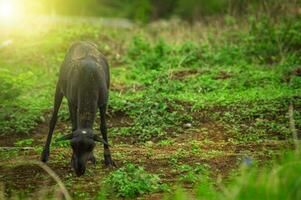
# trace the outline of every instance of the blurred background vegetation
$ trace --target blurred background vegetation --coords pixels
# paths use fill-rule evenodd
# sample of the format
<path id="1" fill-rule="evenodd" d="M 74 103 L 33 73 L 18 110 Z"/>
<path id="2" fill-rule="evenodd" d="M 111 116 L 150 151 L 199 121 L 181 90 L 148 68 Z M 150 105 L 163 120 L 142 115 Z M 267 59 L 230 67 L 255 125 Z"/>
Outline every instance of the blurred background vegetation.
<path id="1" fill-rule="evenodd" d="M 174 17 L 178 17 L 186 20 L 193 21 L 201 19 L 205 20 L 209 17 L 216 17 L 226 15 L 241 17 L 247 16 L 251 14 L 254 15 L 268 14 L 276 18 L 284 14 L 300 13 L 300 0 L 209 0 L 211 1 L 203 0 L 75 0 L 66 0 L 62 2 L 61 0 L 55 0 L 51 1 L 47 0 L 32 0 L 26 2 L 25 6 L 35 11 L 40 14 L 53 14 L 66 15 L 108 17 L 114 17 L 127 18 L 138 21 L 144 22 L 148 22 L 160 19 L 168 19 Z"/>

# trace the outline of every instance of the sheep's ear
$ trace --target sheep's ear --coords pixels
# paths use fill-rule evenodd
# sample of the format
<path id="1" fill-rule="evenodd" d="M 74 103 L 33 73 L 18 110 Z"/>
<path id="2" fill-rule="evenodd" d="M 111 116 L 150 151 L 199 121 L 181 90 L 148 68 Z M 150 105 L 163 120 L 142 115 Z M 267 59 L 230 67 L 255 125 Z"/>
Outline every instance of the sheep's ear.
<path id="1" fill-rule="evenodd" d="M 73 134 L 71 133 L 72 134 L 68 134 L 61 137 L 57 139 L 56 138 L 56 142 L 66 140 L 71 140 L 73 138 Z"/>
<path id="2" fill-rule="evenodd" d="M 101 142 L 106 145 L 110 146 L 108 143 L 97 135 L 95 135 L 97 134 L 93 135 L 93 140 L 99 142 Z"/>

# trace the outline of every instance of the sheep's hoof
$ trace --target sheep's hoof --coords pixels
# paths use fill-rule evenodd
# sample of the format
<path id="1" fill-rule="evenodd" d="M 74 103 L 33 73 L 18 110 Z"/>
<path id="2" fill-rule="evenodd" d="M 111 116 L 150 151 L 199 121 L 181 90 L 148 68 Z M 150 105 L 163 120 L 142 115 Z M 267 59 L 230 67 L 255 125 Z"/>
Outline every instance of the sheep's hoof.
<path id="1" fill-rule="evenodd" d="M 110 154 L 106 155 L 104 155 L 104 162 L 106 167 L 116 167 L 116 165 L 112 159 Z"/>
<path id="2" fill-rule="evenodd" d="M 96 163 L 96 159 L 93 154 L 92 156 L 90 156 L 88 160 L 92 162 L 91 163 L 95 165 Z"/>

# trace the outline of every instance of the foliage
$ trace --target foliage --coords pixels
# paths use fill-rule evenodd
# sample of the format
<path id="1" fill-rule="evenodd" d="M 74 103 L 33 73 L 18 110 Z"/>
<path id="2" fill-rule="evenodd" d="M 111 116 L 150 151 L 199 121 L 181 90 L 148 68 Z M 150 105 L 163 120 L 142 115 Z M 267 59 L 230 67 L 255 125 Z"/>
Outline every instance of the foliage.
<path id="1" fill-rule="evenodd" d="M 195 110 L 207 107 L 203 112 L 207 113 L 209 118 L 225 122 L 237 139 L 245 141 L 252 140 L 259 140 L 269 137 L 285 138 L 289 136 L 288 120 L 286 114 L 291 95 L 298 94 L 296 84 L 300 78 L 294 75 L 290 78 L 294 84 L 289 85 L 284 81 L 285 75 L 289 71 L 285 65 L 280 64 L 274 69 L 267 68 L 258 63 L 261 59 L 254 57 L 253 61 L 249 61 L 250 44 L 267 44 L 267 41 L 252 41 L 243 39 L 243 34 L 236 34 L 240 41 L 236 45 L 226 38 L 226 45 L 205 44 L 198 46 L 191 42 L 187 42 L 173 48 L 161 39 L 156 43 L 152 44 L 142 37 L 134 38 L 129 47 L 127 61 L 131 67 L 127 79 L 137 83 L 144 90 L 132 92 L 128 92 L 124 95 L 112 99 L 111 106 L 115 109 L 124 109 L 134 120 L 133 126 L 122 130 L 118 130 L 121 135 L 138 135 L 140 140 L 144 141 L 156 137 L 166 135 L 166 130 L 172 133 L 172 127 L 178 126 L 187 122 L 193 121 L 192 113 L 182 112 L 187 107 L 178 104 L 179 100 L 192 103 Z M 173 78 L 173 74 L 188 73 L 183 82 L 181 76 Z M 298 128 L 300 115 L 297 110 L 296 116 Z M 300 107 L 297 98 L 294 102 L 296 107 Z M 114 102 L 116 98 L 127 99 L 122 101 Z M 286 58 L 292 54 L 287 50 Z M 156 103 L 159 107 L 153 107 Z M 255 34 L 251 32 L 250 37 Z M 144 74 L 146 69 L 148 73 Z"/>
<path id="2" fill-rule="evenodd" d="M 276 164 L 272 169 L 267 168 L 263 170 L 256 169 L 256 168 L 249 171 L 245 170 L 242 176 L 237 178 L 236 183 L 230 186 L 229 187 L 229 194 L 233 194 L 232 199 L 269 199 L 267 198 L 276 199 L 299 199 L 301 196 L 300 190 L 298 189 L 300 186 L 300 180 L 294 177 L 299 177 L 301 171 L 299 163 L 299 155 L 292 153 L 286 153 L 283 159 L 280 164 Z"/>
<path id="3" fill-rule="evenodd" d="M 220 191 L 214 188 L 211 181 L 207 181 L 201 182 L 197 189 L 196 199 L 226 199 L 237 200 L 242 199 L 246 200 L 251 199 L 299 199 L 301 196 L 300 189 L 300 178 L 301 173 L 300 162 L 300 155 L 295 152 L 289 152 L 284 154 L 280 162 L 275 164 L 271 167 L 259 167 L 254 166 L 252 167 L 243 165 L 241 168 L 240 174 Z M 171 199 L 190 199 L 183 190 L 178 190 Z"/>
<path id="4" fill-rule="evenodd" d="M 15 146 L 20 147 L 29 146 L 33 143 L 33 139 L 29 138 L 29 139 L 20 140 L 16 142 L 15 141 Z"/>
<path id="5" fill-rule="evenodd" d="M 12 101 L 14 99 L 19 96 L 23 89 L 30 86 L 32 84 L 31 83 L 30 79 L 34 76 L 32 72 L 29 72 L 16 75 L 15 76 L 10 73 L 7 69 L 2 69 L 4 68 L 0 69 L 0 74 L 1 88 L 0 88 L 2 92 L 1 91 L 0 98 L 0 102 L 2 105 L 8 101 Z"/>
<path id="6" fill-rule="evenodd" d="M 178 5 L 175 9 L 175 13 L 184 18 L 187 19 L 191 20 L 206 16 L 221 14 L 219 15 L 225 14 L 227 6 L 227 1 L 223 0 L 213 0 L 209 2 L 208 1 L 200 0 L 178 0 L 176 4 Z"/>
<path id="7" fill-rule="evenodd" d="M 27 123 L 31 123 L 26 119 L 19 118 L 19 112 L 23 112 L 26 110 L 26 106 L 24 100 L 19 96 L 31 87 L 36 77 L 31 71 L 21 73 L 14 75 L 6 69 L 0 69 L 0 78 L 1 84 L 0 88 L 1 92 L 0 97 L 0 126 L 4 128 L 0 132 L 5 132 L 13 130 L 16 130 L 20 132 L 27 128 Z M 14 121 L 14 123 L 10 123 Z M 32 126 L 32 124 L 28 126 Z M 30 116 L 27 117 L 30 118 Z"/>
<path id="8" fill-rule="evenodd" d="M 133 70 L 127 75 L 136 82 L 140 83 L 144 90 L 139 92 L 138 96 L 136 91 L 135 93 L 129 92 L 125 97 L 117 97 L 113 96 L 111 104 L 112 108 L 117 110 L 120 109 L 127 112 L 134 120 L 133 126 L 124 130 L 121 134 L 126 135 L 137 135 L 140 141 L 144 141 L 154 138 L 152 137 L 164 136 L 167 130 L 178 125 L 182 122 L 191 120 L 191 116 L 187 115 L 185 116 L 180 114 L 181 109 L 181 105 L 176 105 L 174 101 L 165 97 L 165 92 L 168 92 L 172 90 L 176 92 L 177 88 L 182 86 L 170 84 L 167 73 L 165 70 L 170 64 L 170 47 L 161 40 L 153 46 L 151 45 L 141 38 L 134 38 L 129 50 L 128 59 L 129 64 L 133 66 Z M 118 98 L 124 99 L 122 101 L 113 101 Z M 145 74 L 144 70 L 148 70 L 149 73 Z"/>
<path id="9" fill-rule="evenodd" d="M 52 147 L 66 147 L 64 148 L 68 147 L 69 149 L 70 145 L 70 141 L 66 140 L 56 141 L 64 135 L 65 134 L 58 132 L 56 132 L 55 134 L 54 132 L 53 141 L 51 144 Z"/>
<path id="10" fill-rule="evenodd" d="M 252 25 L 250 35 L 246 36 L 247 44 L 247 55 L 255 57 L 262 62 L 276 63 L 283 62 L 283 59 L 286 59 L 288 53 L 293 54 L 299 58 L 301 54 L 300 48 L 301 42 L 300 35 L 301 25 L 299 17 L 293 18 L 282 18 L 280 23 L 275 24 L 270 18 L 264 17 L 258 22 L 255 18 L 251 18 Z M 300 59 L 296 59 L 297 62 L 300 63 Z"/>
<path id="11" fill-rule="evenodd" d="M 120 197 L 133 198 L 139 195 L 145 194 L 146 193 L 160 191 L 163 189 L 163 185 L 160 184 L 160 179 L 158 175 L 154 175 L 147 172 L 141 167 L 137 166 L 133 164 L 127 164 L 127 165 L 111 173 L 107 178 L 105 182 L 110 188 L 111 189 L 115 192 L 116 196 Z"/>
<path id="12" fill-rule="evenodd" d="M 209 167 L 206 165 L 202 165 L 199 163 L 197 163 L 193 166 L 191 166 L 186 164 L 177 166 L 176 168 L 180 173 L 180 181 L 182 181 L 188 183 L 199 183 L 204 181 L 204 182 L 208 179 L 209 181 Z"/>
<path id="13" fill-rule="evenodd" d="M 37 0 L 33 0 L 26 6 L 36 13 L 51 14 L 54 12 L 61 15 L 99 16 L 104 17 L 123 17 L 142 22 L 149 22 L 153 20 L 168 18 L 175 16 L 179 17 L 183 19 L 192 21 L 202 19 L 207 19 L 207 17 L 228 15 L 239 16 L 254 14 L 259 15 L 262 13 L 268 14 L 275 18 L 282 14 L 291 14 L 293 9 L 299 5 L 300 5 L 300 1 L 288 0 L 273 0 L 269 1 L 251 0 L 213 0 L 209 1 L 203 0 L 166 0 L 162 1 L 154 0 L 81 0 L 76 1 L 67 0 L 63 3 L 58 0 L 49 1 L 45 0 L 40 0 L 38 3 Z"/>
<path id="14" fill-rule="evenodd" d="M 110 95 L 110 109 L 124 112 L 133 120 L 131 126 L 123 127 L 114 127 L 110 129 L 115 135 L 134 136 L 141 142 L 158 138 L 163 139 L 181 132 L 184 124 L 194 122 L 196 127 L 199 120 L 195 112 L 202 112 L 201 116 L 220 121 L 226 124 L 228 130 L 235 135 L 236 139 L 244 141 L 272 138 L 284 138 L 289 137 L 288 120 L 286 116 L 288 104 L 292 96 L 296 96 L 294 102 L 296 109 L 295 115 L 297 128 L 301 127 L 298 96 L 301 78 L 298 74 L 299 52 L 297 48 L 299 44 L 298 37 L 299 21 L 294 18 L 285 18 L 275 25 L 265 18 L 261 20 L 253 21 L 250 25 L 251 33 L 244 30 L 237 31 L 232 28 L 221 36 L 215 36 L 208 30 L 208 39 L 200 44 L 195 41 L 184 41 L 173 44 L 163 37 L 156 41 L 148 37 L 148 29 L 143 30 L 139 35 L 132 35 L 133 41 L 126 43 L 122 43 L 123 37 L 118 36 L 115 29 L 109 29 L 99 34 L 101 27 L 76 24 L 69 26 L 66 32 L 60 31 L 59 27 L 52 27 L 52 31 L 40 36 L 42 40 L 48 37 L 48 42 L 39 44 L 34 48 L 30 48 L 25 45 L 18 48 L 8 46 L 1 57 L 12 56 L 13 48 L 18 58 L 8 63 L 3 58 L 0 65 L 5 67 L 1 76 L 4 83 L 2 97 L 15 99 L 4 100 L 1 107 L 1 132 L 6 133 L 14 131 L 22 133 L 27 132 L 50 116 L 53 102 L 53 94 L 59 66 L 69 45 L 75 40 L 86 38 L 96 41 L 99 47 L 107 56 L 111 62 L 121 62 L 114 57 L 118 49 L 107 49 L 122 44 L 128 49 L 122 55 L 123 68 L 112 68 L 112 85 L 121 85 L 126 88 L 124 92 L 112 91 Z M 65 100 L 59 114 L 59 120 L 65 121 L 70 119 Z M 29 42 L 31 37 L 37 37 L 35 32 L 29 33 L 22 36 L 15 36 L 25 38 Z M 50 59 L 44 59 L 38 52 L 54 54 Z M 110 46 L 97 41 L 104 37 L 110 42 L 114 41 Z M 279 51 L 277 43 L 286 48 Z M 45 60 L 41 67 L 38 60 Z M 30 61 L 26 58 L 35 55 Z M 256 52 L 262 52 L 260 57 Z M 269 61 L 274 58 L 273 64 Z"/>

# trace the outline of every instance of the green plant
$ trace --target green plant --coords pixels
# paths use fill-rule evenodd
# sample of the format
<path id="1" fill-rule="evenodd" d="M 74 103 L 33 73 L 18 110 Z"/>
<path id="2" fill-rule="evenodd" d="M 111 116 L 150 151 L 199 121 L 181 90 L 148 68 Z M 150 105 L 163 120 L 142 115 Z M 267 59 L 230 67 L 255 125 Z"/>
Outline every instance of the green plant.
<path id="1" fill-rule="evenodd" d="M 16 142 L 15 141 L 15 146 L 20 147 L 22 147 L 31 146 L 34 140 L 31 138 L 27 139 L 19 140 Z"/>
<path id="2" fill-rule="evenodd" d="M 199 183 L 201 180 L 201 182 L 206 179 L 209 179 L 209 166 L 205 164 L 196 163 L 196 164 L 192 166 L 187 164 L 176 166 L 176 170 L 180 172 L 180 176 L 179 180 L 184 182 L 191 183 Z"/>
<path id="3" fill-rule="evenodd" d="M 163 39 L 160 39 L 156 44 L 152 45 L 143 38 L 139 37 L 134 37 L 129 49 L 128 55 L 128 59 L 135 61 L 135 65 L 138 70 L 144 69 L 153 70 L 158 70 L 163 67 L 167 67 L 165 61 L 170 58 L 167 56 L 171 53 L 171 49 L 170 46 L 165 43 Z"/>
<path id="4" fill-rule="evenodd" d="M 179 124 L 186 119 L 190 117 L 188 116 L 182 115 L 173 107 L 177 106 L 173 102 L 168 100 L 164 96 L 157 93 L 157 92 L 150 88 L 149 90 L 144 93 L 141 97 L 135 98 L 130 101 L 125 101 L 123 106 L 123 110 L 125 110 L 133 120 L 132 126 L 120 129 L 116 133 L 120 135 L 136 135 L 138 138 L 138 140 L 143 142 L 151 139 L 155 137 L 165 136 L 167 130 L 172 128 Z M 170 112 L 168 111 L 174 109 L 174 111 Z"/>
<path id="5" fill-rule="evenodd" d="M 253 20 L 250 34 L 247 38 L 248 45 L 247 52 L 248 54 L 256 57 L 259 61 L 264 62 L 272 63 L 279 62 L 283 62 L 286 57 L 288 53 L 292 53 L 296 55 L 301 55 L 301 53 L 298 49 L 301 43 L 300 36 L 300 31 L 301 24 L 298 17 L 284 17 L 280 19 L 281 22 L 276 24 L 274 21 L 267 17 L 263 17 L 259 20 Z"/>
<path id="6" fill-rule="evenodd" d="M 64 135 L 64 134 L 60 132 L 56 132 L 55 134 L 54 132 L 53 141 L 51 144 L 52 147 L 63 147 L 67 148 L 65 147 L 70 147 L 70 141 L 66 140 L 60 141 L 55 141 L 58 139 Z"/>
<path id="7" fill-rule="evenodd" d="M 105 184 L 119 197 L 133 198 L 139 195 L 145 194 L 146 193 L 159 191 L 163 190 L 163 185 L 160 183 L 160 179 L 158 175 L 154 175 L 147 172 L 141 167 L 137 166 L 133 164 L 127 164 L 127 165 L 113 172 L 109 175 L 105 181 Z"/>
<path id="8" fill-rule="evenodd" d="M 222 191 L 216 189 L 213 185 L 211 180 L 205 178 L 199 180 L 200 182 L 196 189 L 197 190 L 195 198 L 198 199 L 227 199 L 231 200 L 266 199 L 299 199 L 301 196 L 300 189 L 300 178 L 301 173 L 300 160 L 300 154 L 293 152 L 287 152 L 283 154 L 282 159 L 278 162 L 274 162 L 273 166 L 267 166 L 263 168 L 257 165 L 250 166 L 246 165 L 241 165 L 240 173 L 225 186 L 218 186 L 223 188 Z M 180 190 L 174 194 L 179 200 L 183 200 L 188 198 L 187 194 L 182 190 Z M 188 166 L 182 166 L 180 169 L 188 171 L 191 170 Z"/>
<path id="9" fill-rule="evenodd" d="M 23 92 L 31 86 L 35 78 L 34 74 L 30 71 L 22 73 L 17 74 L 13 74 L 6 69 L 0 67 L 0 79 L 1 83 L 0 90 L 2 91 L 0 95 L 0 126 L 3 128 L 0 132 L 4 132 L 9 131 L 15 128 L 18 129 L 22 129 L 22 121 L 20 120 L 15 121 L 15 123 L 11 123 L 16 117 L 13 113 L 17 113 L 21 111 L 24 107 L 21 105 L 23 101 L 19 98 Z"/>
<path id="10" fill-rule="evenodd" d="M 163 140 L 160 140 L 157 144 L 160 146 L 170 146 L 174 144 L 174 141 L 171 139 L 167 139 Z"/>
<path id="11" fill-rule="evenodd" d="M 12 74 L 11 72 L 4 68 L 0 68 L 0 79 L 2 83 L 0 88 L 3 92 L 0 95 L 0 101 L 1 103 L 5 103 L 5 101 L 10 101 L 15 98 L 19 96 L 23 90 L 28 88 L 33 85 L 32 84 L 33 80 L 36 78 L 32 71 L 28 71 L 23 73 L 17 74 Z"/>
<path id="12" fill-rule="evenodd" d="M 243 167 L 242 175 L 237 178 L 227 189 L 227 194 L 231 194 L 226 198 L 231 199 L 286 199 L 298 199 L 301 197 L 300 186 L 300 178 L 301 172 L 299 156 L 296 152 L 288 152 L 283 155 L 281 160 L 279 163 L 275 163 L 272 168 L 267 167 L 263 169 L 256 168 L 250 169 Z"/>

